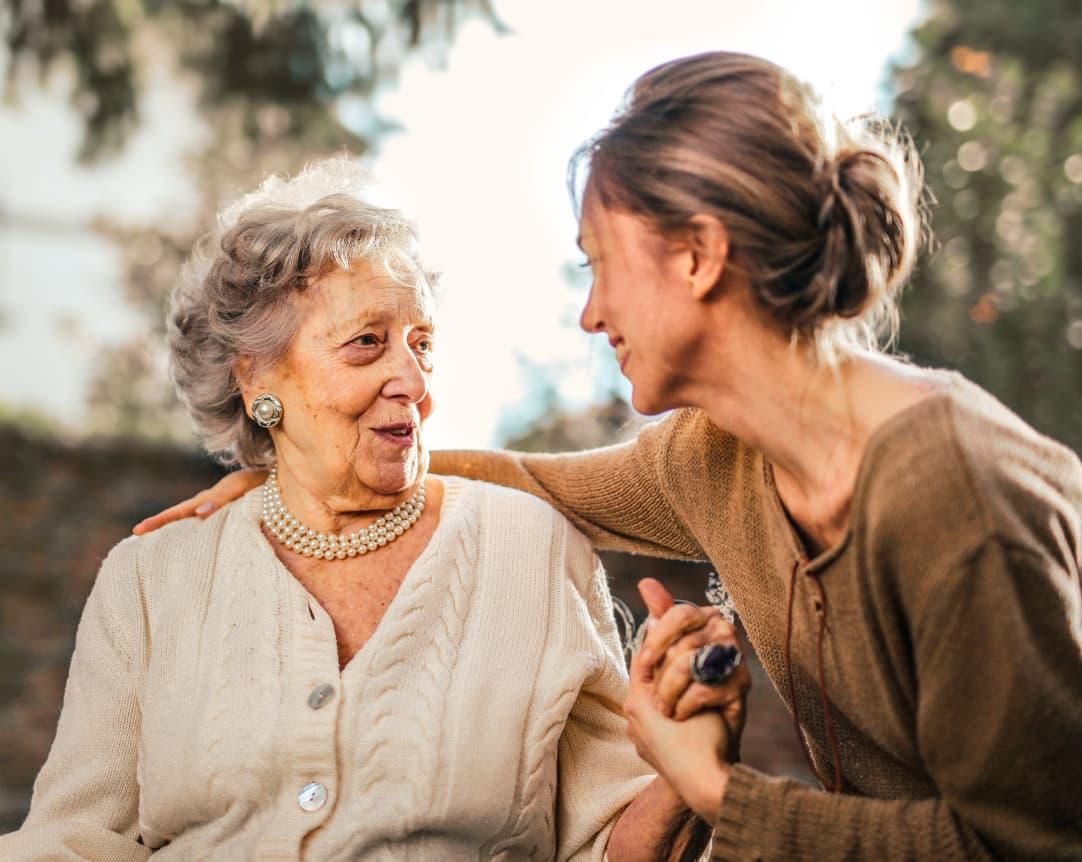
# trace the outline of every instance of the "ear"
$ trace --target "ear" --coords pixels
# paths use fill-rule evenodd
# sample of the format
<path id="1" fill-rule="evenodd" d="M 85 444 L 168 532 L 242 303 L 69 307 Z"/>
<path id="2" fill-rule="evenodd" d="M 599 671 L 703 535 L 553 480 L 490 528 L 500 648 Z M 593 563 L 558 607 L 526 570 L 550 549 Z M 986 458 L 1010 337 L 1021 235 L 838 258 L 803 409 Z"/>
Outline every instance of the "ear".
<path id="1" fill-rule="evenodd" d="M 252 366 L 252 361 L 250 357 L 239 357 L 234 363 L 232 369 L 234 376 L 237 381 L 245 407 L 247 413 L 251 403 L 258 394 L 265 390 L 259 389 L 259 381 L 251 376 Z"/>
<path id="2" fill-rule="evenodd" d="M 693 217 L 690 222 L 691 234 L 689 242 L 690 260 L 686 277 L 694 298 L 701 301 L 705 299 L 720 282 L 724 274 L 729 252 L 729 237 L 725 225 L 714 216 L 701 214 Z"/>

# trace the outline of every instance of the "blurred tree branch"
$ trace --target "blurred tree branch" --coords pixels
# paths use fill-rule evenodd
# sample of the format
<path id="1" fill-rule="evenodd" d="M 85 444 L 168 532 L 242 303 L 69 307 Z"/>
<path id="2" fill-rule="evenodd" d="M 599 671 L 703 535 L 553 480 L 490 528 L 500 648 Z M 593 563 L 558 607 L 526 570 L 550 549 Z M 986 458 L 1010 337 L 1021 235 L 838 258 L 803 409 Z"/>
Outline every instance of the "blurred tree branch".
<path id="1" fill-rule="evenodd" d="M 335 102 L 344 95 L 371 97 L 378 86 L 394 82 L 400 64 L 412 51 L 442 52 L 466 18 L 480 15 L 499 31 L 505 30 L 488 0 L 356 0 L 352 2 L 295 3 L 266 0 L 10 0 L 5 18 L 1 20 L 10 57 L 6 83 L 10 94 L 17 89 L 21 73 L 32 67 L 42 78 L 61 62 L 76 70 L 71 102 L 85 123 L 82 158 L 93 161 L 120 149 L 137 121 L 142 68 L 147 59 L 136 51 L 139 33 L 156 26 L 178 50 L 183 66 L 199 78 L 201 104 L 209 113 L 229 103 L 244 106 L 248 132 L 255 133 L 261 111 L 268 108 L 288 111 L 294 124 L 322 113 L 333 122 Z M 359 144 L 358 137 L 339 127 L 343 143 Z"/>

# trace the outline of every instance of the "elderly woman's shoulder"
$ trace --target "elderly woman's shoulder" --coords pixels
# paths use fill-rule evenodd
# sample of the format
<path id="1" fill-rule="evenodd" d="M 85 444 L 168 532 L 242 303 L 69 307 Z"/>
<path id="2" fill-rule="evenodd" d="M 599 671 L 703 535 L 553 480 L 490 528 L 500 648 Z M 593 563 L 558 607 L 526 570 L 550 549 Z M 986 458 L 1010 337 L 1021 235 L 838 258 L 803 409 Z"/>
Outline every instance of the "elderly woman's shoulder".
<path id="1" fill-rule="evenodd" d="M 205 519 L 190 517 L 172 522 L 144 535 L 131 537 L 144 552 L 180 548 L 212 539 L 218 536 L 228 522 L 245 507 L 247 497 L 253 492 L 249 493 L 223 506 Z"/>
<path id="2" fill-rule="evenodd" d="M 484 507 L 496 507 L 518 518 L 542 522 L 553 518 L 560 519 L 564 518 L 551 505 L 539 497 L 525 491 L 485 481 L 455 476 L 440 476 L 439 479 L 454 493 L 474 498 Z"/>
<path id="3" fill-rule="evenodd" d="M 244 498 L 227 505 L 206 519 L 188 518 L 171 523 L 144 535 L 127 537 L 113 547 L 103 562 L 99 577 L 136 577 L 144 583 L 164 583 L 172 574 L 178 583 L 183 583 L 191 569 L 203 559 L 209 567 L 221 541 L 222 533 L 231 520 L 235 520 Z"/>
<path id="4" fill-rule="evenodd" d="M 539 536 L 556 533 L 569 535 L 574 542 L 587 541 L 568 519 L 543 499 L 527 492 L 483 481 L 454 477 L 439 477 L 449 487 L 456 488 L 475 500 L 483 515 L 479 525 L 486 532 L 497 530 L 521 537 L 524 533 Z"/>
<path id="5" fill-rule="evenodd" d="M 599 576 L 600 564 L 588 538 L 568 519 L 544 500 L 526 492 L 481 481 L 452 477 L 440 477 L 459 501 L 458 509 L 472 512 L 475 519 L 474 534 L 485 551 L 482 557 L 493 564 L 492 569 L 504 577 L 508 571 L 518 570 L 519 583 L 524 585 L 530 568 L 537 576 L 536 583 L 565 583 L 584 596 L 591 597 L 598 587 L 595 581 Z M 550 577 L 558 572 L 559 576 L 554 582 Z"/>

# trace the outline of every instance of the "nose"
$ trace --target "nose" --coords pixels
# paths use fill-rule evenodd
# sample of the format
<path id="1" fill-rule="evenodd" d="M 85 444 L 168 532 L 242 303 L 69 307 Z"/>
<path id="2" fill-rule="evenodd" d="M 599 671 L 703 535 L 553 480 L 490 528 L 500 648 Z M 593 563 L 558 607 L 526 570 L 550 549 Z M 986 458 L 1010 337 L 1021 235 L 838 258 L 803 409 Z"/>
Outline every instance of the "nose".
<path id="1" fill-rule="evenodd" d="M 429 374 L 422 366 L 419 357 L 408 344 L 402 344 L 395 347 L 389 366 L 389 375 L 383 386 L 382 393 L 385 397 L 406 404 L 419 404 L 429 396 Z"/>
<path id="2" fill-rule="evenodd" d="M 589 333 L 599 333 L 604 331 L 605 327 L 604 321 L 601 319 L 596 298 L 596 293 L 595 288 L 591 287 L 586 304 L 581 313 L 579 322 L 582 329 Z"/>

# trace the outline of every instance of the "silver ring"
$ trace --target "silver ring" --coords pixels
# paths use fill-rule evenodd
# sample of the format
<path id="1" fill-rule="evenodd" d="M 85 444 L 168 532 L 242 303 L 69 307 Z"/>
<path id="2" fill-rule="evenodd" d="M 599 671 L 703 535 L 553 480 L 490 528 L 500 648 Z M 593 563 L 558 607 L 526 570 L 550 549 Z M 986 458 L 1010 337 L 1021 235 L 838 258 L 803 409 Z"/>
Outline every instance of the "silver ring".
<path id="1" fill-rule="evenodd" d="M 693 681 L 712 687 L 720 686 L 731 676 L 742 660 L 742 654 L 736 645 L 715 644 L 700 646 L 690 656 L 690 670 Z"/>

